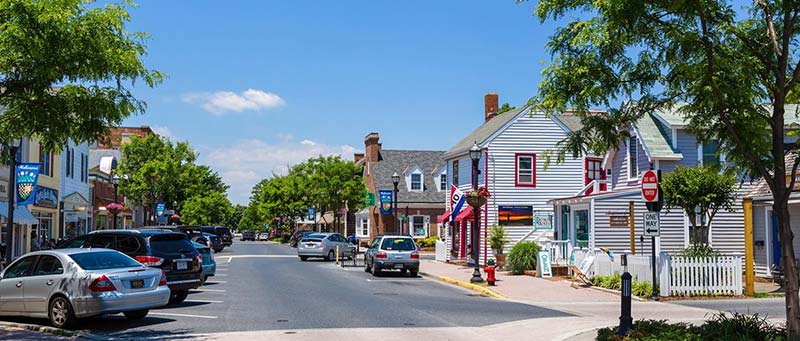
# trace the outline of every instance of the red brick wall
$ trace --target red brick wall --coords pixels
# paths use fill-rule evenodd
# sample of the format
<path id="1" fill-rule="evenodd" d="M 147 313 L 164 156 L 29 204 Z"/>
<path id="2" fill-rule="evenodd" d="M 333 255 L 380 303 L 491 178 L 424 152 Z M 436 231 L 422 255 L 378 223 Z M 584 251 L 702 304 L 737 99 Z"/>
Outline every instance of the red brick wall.
<path id="1" fill-rule="evenodd" d="M 144 137 L 148 135 L 155 134 L 149 126 L 142 126 L 140 127 L 121 127 L 111 128 L 108 135 L 99 139 L 98 146 L 101 149 L 120 149 L 123 135 L 134 134 L 140 137 Z"/>

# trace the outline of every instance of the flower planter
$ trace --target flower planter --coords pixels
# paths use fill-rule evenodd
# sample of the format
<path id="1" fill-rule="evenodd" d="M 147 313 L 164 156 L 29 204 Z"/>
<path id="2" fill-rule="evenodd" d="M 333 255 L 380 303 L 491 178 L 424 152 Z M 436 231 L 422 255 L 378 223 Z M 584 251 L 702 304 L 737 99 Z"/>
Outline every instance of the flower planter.
<path id="1" fill-rule="evenodd" d="M 497 261 L 497 267 L 503 270 L 506 264 L 506 255 L 504 254 L 496 254 L 495 257 Z"/>
<path id="2" fill-rule="evenodd" d="M 483 196 L 468 196 L 467 195 L 466 200 L 469 205 L 473 207 L 479 207 L 483 206 L 486 202 L 487 198 Z"/>

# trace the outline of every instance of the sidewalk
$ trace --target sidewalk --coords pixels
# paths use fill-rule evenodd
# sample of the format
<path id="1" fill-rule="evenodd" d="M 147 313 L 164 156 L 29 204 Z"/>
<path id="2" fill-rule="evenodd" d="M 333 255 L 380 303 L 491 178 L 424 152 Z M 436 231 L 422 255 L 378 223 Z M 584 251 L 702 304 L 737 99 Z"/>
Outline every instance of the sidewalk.
<path id="1" fill-rule="evenodd" d="M 488 288 L 503 296 L 507 300 L 539 306 L 572 314 L 573 316 L 557 318 L 538 319 L 514 322 L 514 328 L 503 328 L 499 326 L 493 331 L 495 336 L 505 335 L 510 337 L 522 335 L 522 331 L 535 332 L 550 339 L 586 339 L 587 335 L 593 335 L 591 330 L 618 324 L 621 300 L 619 295 L 607 292 L 581 287 L 572 288 L 569 281 L 561 279 L 545 279 L 528 276 L 515 276 L 499 273 L 496 286 Z M 679 305 L 665 302 L 639 301 L 633 300 L 632 305 L 632 315 L 634 319 L 665 319 L 677 322 L 701 322 L 716 311 Z M 443 277 L 468 282 L 474 268 L 427 260 L 421 260 L 420 273 L 435 279 Z"/>

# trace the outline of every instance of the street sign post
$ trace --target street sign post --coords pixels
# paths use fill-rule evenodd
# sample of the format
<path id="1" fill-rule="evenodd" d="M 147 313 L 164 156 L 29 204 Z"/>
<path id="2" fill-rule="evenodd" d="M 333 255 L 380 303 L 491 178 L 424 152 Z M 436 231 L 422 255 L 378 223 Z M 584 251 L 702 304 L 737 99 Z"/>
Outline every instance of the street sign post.
<path id="1" fill-rule="evenodd" d="M 659 201 L 659 179 L 655 171 L 649 170 L 643 174 L 641 182 L 641 188 L 642 196 L 645 202 L 655 202 Z"/>
<path id="2" fill-rule="evenodd" d="M 660 227 L 659 212 L 645 212 L 644 215 L 644 236 L 653 237 L 660 237 Z"/>

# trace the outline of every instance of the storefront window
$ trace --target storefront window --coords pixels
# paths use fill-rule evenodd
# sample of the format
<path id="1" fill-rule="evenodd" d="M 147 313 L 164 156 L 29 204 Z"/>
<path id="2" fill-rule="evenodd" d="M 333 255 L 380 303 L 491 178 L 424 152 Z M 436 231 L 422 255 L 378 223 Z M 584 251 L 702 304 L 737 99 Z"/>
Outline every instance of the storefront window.
<path id="1" fill-rule="evenodd" d="M 34 211 L 33 214 L 38 220 L 39 224 L 34 226 L 32 231 L 36 233 L 40 241 L 47 241 L 52 238 L 54 238 L 52 233 L 53 225 L 53 214 L 48 212 Z"/>
<path id="2" fill-rule="evenodd" d="M 427 228 L 428 225 L 426 221 L 426 216 L 411 216 L 412 232 L 414 237 L 427 237 L 428 233 Z"/>

